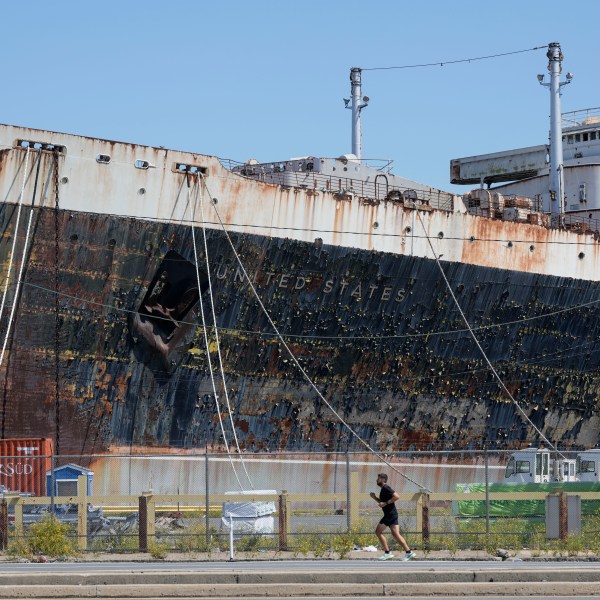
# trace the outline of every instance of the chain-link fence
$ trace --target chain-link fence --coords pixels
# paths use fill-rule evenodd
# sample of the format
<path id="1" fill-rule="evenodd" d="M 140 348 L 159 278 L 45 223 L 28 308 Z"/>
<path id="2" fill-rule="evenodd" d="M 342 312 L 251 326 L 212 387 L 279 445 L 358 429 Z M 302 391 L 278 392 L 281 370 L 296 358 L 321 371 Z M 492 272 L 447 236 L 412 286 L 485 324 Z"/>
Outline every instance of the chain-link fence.
<path id="1" fill-rule="evenodd" d="M 353 548 L 377 545 L 373 532 L 383 513 L 369 492 L 380 493 L 376 483 L 378 473 L 387 473 L 389 485 L 399 494 L 398 508 L 400 528 L 412 547 L 428 549 L 488 548 L 492 546 L 530 547 L 546 538 L 546 496 L 556 493 L 576 494 L 581 498 L 582 532 L 598 533 L 600 517 L 600 484 L 551 481 L 547 483 L 503 483 L 511 452 L 483 451 L 475 452 L 406 452 L 387 455 L 385 462 L 373 455 L 353 453 L 306 454 L 182 454 L 77 456 L 2 458 L 3 501 L 0 505 L 0 545 L 31 535 L 31 526 L 52 514 L 71 527 L 71 533 L 81 549 L 117 552 L 147 550 L 158 544 L 169 550 L 202 551 L 228 548 L 232 542 L 238 550 L 285 550 L 300 553 L 336 550 L 342 554 Z"/>

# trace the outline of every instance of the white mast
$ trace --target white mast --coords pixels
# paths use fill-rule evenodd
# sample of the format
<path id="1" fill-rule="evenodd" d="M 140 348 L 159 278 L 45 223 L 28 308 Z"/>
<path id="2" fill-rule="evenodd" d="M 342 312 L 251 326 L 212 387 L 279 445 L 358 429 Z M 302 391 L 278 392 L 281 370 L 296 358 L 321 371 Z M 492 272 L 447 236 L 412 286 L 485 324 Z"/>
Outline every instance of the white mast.
<path id="1" fill-rule="evenodd" d="M 346 107 L 352 110 L 352 152 L 360 161 L 362 157 L 362 142 L 361 115 L 362 109 L 368 105 L 369 99 L 367 96 L 362 97 L 361 75 L 362 71 L 360 68 L 351 68 L 350 76 L 351 86 L 351 99 L 344 99 Z M 350 100 L 352 104 L 349 107 Z"/>
<path id="2" fill-rule="evenodd" d="M 549 44 L 547 55 L 549 60 L 548 69 L 550 76 L 550 83 L 543 83 L 544 75 L 538 75 L 538 80 L 541 85 L 549 88 L 551 96 L 550 131 L 550 183 L 549 187 L 550 197 L 550 210 L 553 220 L 558 220 L 561 226 L 565 209 L 565 204 L 563 180 L 563 156 L 561 110 L 560 98 L 561 94 L 561 87 L 571 82 L 573 75 L 567 72 L 565 83 L 559 81 L 562 68 L 563 55 L 559 43 L 554 42 Z"/>

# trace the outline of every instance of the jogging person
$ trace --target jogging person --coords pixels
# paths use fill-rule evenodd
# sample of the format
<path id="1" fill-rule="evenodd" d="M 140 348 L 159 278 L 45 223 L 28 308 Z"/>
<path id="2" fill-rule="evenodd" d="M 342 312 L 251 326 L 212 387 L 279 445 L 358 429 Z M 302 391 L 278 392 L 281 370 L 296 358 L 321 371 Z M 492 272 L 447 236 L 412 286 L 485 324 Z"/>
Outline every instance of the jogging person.
<path id="1" fill-rule="evenodd" d="M 405 550 L 405 554 L 401 560 L 407 561 L 413 558 L 415 555 L 411 550 L 404 538 L 400 533 L 398 521 L 398 513 L 394 502 L 399 499 L 399 495 L 387 484 L 388 476 L 384 472 L 377 475 L 377 484 L 381 489 L 379 496 L 372 492 L 370 495 L 376 501 L 383 511 L 383 516 L 376 528 L 375 534 L 381 543 L 384 551 L 383 555 L 379 557 L 379 560 L 388 560 L 395 556 L 390 552 L 386 537 L 383 533 L 386 527 L 389 527 L 394 538 Z"/>

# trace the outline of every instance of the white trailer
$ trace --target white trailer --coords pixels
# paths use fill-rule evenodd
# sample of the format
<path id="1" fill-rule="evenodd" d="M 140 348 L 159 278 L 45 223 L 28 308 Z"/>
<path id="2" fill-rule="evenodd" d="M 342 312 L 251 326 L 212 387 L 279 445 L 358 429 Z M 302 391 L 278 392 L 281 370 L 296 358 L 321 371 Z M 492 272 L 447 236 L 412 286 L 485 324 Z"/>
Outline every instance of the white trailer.
<path id="1" fill-rule="evenodd" d="M 542 483 L 559 481 L 560 482 L 570 482 L 577 481 L 576 460 L 561 457 L 551 461 L 551 451 L 544 449 L 529 448 L 513 452 L 508 462 L 505 472 L 505 483 Z M 597 454 L 600 458 L 600 449 Z"/>
<path id="2" fill-rule="evenodd" d="M 586 451 L 579 453 L 576 460 L 576 476 L 579 481 L 592 482 L 600 482 L 600 449 L 591 449 Z"/>

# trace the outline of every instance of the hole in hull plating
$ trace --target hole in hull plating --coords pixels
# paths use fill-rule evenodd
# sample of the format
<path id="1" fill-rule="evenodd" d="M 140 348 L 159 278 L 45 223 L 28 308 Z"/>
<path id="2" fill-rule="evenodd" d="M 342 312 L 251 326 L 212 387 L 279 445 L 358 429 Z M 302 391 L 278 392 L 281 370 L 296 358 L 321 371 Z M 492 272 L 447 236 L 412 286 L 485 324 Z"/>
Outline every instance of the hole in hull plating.
<path id="1" fill-rule="evenodd" d="M 199 299 L 199 295 L 195 265 L 174 251 L 168 251 L 153 278 L 144 297 L 132 319 L 131 331 L 134 343 L 142 342 L 145 347 L 143 354 L 149 355 L 141 358 L 151 363 L 153 358 L 158 358 L 162 369 L 174 370 L 187 350 L 193 336 L 198 316 L 195 309 Z M 207 290 L 208 282 L 205 271 L 200 271 L 201 291 Z"/>

